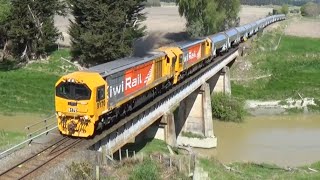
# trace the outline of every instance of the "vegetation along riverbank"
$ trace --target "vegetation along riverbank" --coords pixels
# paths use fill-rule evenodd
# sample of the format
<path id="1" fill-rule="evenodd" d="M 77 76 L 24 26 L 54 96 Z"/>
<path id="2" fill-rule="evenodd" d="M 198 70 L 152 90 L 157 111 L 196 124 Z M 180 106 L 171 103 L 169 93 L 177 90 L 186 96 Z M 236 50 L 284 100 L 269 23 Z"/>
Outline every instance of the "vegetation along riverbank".
<path id="1" fill-rule="evenodd" d="M 232 95 L 238 98 L 249 100 L 264 100 L 262 101 L 278 100 L 279 105 L 289 105 L 289 102 L 294 103 L 298 100 L 304 100 L 304 98 L 310 98 L 313 100 L 308 104 L 306 105 L 310 111 L 320 111 L 320 78 L 320 54 L 319 50 L 320 44 L 320 39 L 314 38 L 290 36 L 284 35 L 284 30 L 287 24 L 283 24 L 273 31 L 266 32 L 262 35 L 246 45 L 249 50 L 244 52 L 244 56 L 239 59 L 239 60 L 232 69 Z"/>

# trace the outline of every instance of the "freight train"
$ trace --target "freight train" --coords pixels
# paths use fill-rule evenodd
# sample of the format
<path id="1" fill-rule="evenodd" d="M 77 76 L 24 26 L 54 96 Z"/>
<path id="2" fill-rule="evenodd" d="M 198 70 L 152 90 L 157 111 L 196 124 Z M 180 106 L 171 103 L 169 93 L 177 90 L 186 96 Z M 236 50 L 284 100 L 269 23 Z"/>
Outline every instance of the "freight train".
<path id="1" fill-rule="evenodd" d="M 241 42 L 245 41 L 256 33 L 270 24 L 285 19 L 285 15 L 274 15 L 242 26 L 233 28 L 201 39 L 191 40 L 160 48 L 149 53 L 144 57 L 127 57 L 92 67 L 87 70 L 79 71 L 61 77 L 56 84 L 55 99 L 55 107 L 59 131 L 65 135 L 79 137 L 92 137 L 98 129 L 103 129 L 110 123 L 124 117 L 137 108 L 169 89 L 174 85 L 182 81 L 212 61 L 215 57 L 227 52 L 230 48 L 238 46 Z"/>

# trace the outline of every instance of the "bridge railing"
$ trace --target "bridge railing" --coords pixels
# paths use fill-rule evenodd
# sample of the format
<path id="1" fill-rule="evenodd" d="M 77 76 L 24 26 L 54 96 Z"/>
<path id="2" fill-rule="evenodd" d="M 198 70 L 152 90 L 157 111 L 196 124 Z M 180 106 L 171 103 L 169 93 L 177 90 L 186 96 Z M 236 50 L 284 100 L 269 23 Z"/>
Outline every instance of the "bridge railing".
<path id="1" fill-rule="evenodd" d="M 38 138 L 44 135 L 48 135 L 49 132 L 56 129 L 57 128 L 56 124 L 53 120 L 55 119 L 55 115 L 53 115 L 43 120 L 37 122 L 33 124 L 26 127 L 25 128 L 27 136 L 26 135 L 26 140 L 20 143 L 15 145 L 8 149 L 1 152 L 0 153 L 0 159 L 25 146 L 30 144 L 33 140 Z"/>
<path id="2" fill-rule="evenodd" d="M 43 120 L 41 120 L 35 123 L 25 127 L 26 135 L 27 138 L 32 138 L 32 137 L 37 135 L 48 130 L 49 129 L 55 126 L 56 126 L 55 115 L 53 115 Z"/>

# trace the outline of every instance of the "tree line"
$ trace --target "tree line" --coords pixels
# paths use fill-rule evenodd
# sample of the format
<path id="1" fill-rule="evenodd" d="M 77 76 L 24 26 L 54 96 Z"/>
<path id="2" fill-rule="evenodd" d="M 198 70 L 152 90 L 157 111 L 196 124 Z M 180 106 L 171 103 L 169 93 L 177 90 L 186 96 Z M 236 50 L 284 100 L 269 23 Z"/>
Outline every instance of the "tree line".
<path id="1" fill-rule="evenodd" d="M 99 63 L 106 62 L 128 55 L 132 50 L 132 41 L 144 35 L 145 27 L 139 24 L 145 19 L 143 12 L 141 13 L 144 7 L 143 0 L 60 0 L 0 0 L 0 63 L 14 62 L 17 63 L 25 63 L 31 60 L 44 59 L 52 52 L 57 50 L 57 40 L 63 36 L 55 26 L 54 21 L 55 16 L 59 15 L 63 16 L 69 13 L 74 17 L 70 22 L 69 34 L 71 37 L 71 52 L 73 59 L 78 61 L 85 66 L 91 66 Z"/>
<path id="2" fill-rule="evenodd" d="M 275 5 L 279 5 L 288 4 L 296 6 L 301 6 L 309 2 L 315 2 L 320 3 L 320 0 L 241 0 L 241 4 L 246 5 L 271 5 L 269 4 Z"/>

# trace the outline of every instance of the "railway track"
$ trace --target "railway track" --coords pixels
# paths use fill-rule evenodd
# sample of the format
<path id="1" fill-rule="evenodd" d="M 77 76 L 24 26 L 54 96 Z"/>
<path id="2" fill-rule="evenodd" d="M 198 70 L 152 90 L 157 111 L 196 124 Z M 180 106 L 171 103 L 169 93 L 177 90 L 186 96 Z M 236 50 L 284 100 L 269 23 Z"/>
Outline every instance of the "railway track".
<path id="1" fill-rule="evenodd" d="M 22 179 L 32 179 L 32 175 L 37 173 L 42 167 L 46 166 L 50 162 L 57 158 L 62 156 L 69 152 L 83 140 L 79 139 L 72 139 L 68 137 L 63 137 L 39 151 L 26 158 L 3 172 L 0 172 L 0 178 L 1 180 Z"/>

